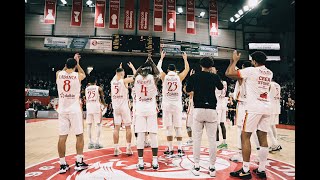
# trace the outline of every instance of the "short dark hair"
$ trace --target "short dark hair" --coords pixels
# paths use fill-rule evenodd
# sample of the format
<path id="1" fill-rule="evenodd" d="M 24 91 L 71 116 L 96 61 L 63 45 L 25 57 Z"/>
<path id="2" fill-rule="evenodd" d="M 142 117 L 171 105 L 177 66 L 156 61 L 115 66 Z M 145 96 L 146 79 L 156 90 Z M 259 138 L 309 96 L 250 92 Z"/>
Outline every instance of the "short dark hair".
<path id="1" fill-rule="evenodd" d="M 91 84 L 96 83 L 96 77 L 94 76 L 90 76 L 89 79 L 89 83 L 93 83 Z"/>
<path id="2" fill-rule="evenodd" d="M 247 67 L 251 67 L 252 65 L 250 61 L 244 61 L 242 65 L 242 66 Z"/>
<path id="3" fill-rule="evenodd" d="M 68 69 L 72 69 L 76 67 L 77 63 L 77 61 L 76 60 L 72 58 L 68 58 L 66 62 L 66 66 Z"/>
<path id="4" fill-rule="evenodd" d="M 116 70 L 117 74 L 119 72 L 121 72 L 125 70 L 122 68 L 117 68 Z"/>
<path id="5" fill-rule="evenodd" d="M 204 57 L 200 59 L 200 65 L 205 68 L 209 68 L 213 67 L 214 63 L 212 58 L 208 57 Z"/>
<path id="6" fill-rule="evenodd" d="M 259 65 L 260 64 L 264 65 L 266 61 L 267 57 L 265 53 L 261 51 L 256 51 L 251 54 L 252 60 L 256 61 Z"/>
<path id="7" fill-rule="evenodd" d="M 168 70 L 172 71 L 176 70 L 176 66 L 173 64 L 169 64 L 168 66 Z"/>

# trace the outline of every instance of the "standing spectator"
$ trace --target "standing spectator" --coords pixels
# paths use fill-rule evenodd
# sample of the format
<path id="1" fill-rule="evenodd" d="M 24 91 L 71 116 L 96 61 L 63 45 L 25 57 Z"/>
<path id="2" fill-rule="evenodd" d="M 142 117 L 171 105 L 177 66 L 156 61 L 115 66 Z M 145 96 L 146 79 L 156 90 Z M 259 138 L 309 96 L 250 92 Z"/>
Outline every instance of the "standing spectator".
<path id="1" fill-rule="evenodd" d="M 286 104 L 287 110 L 287 124 L 295 124 L 295 101 L 291 98 L 289 96 L 288 101 Z"/>
<path id="2" fill-rule="evenodd" d="M 29 109 L 30 105 L 31 105 L 31 101 L 28 99 L 25 103 L 25 110 Z"/>

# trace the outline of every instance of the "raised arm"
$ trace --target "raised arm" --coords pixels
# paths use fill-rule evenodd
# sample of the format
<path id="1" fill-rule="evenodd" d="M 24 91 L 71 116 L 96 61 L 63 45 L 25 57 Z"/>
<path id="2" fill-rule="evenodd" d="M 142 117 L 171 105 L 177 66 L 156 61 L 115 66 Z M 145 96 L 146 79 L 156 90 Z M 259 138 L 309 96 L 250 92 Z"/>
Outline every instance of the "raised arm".
<path id="1" fill-rule="evenodd" d="M 185 65 L 184 69 L 179 75 L 181 81 L 183 81 L 187 75 L 190 69 L 189 64 L 187 58 L 187 54 L 184 52 L 182 56 L 184 61 L 184 65 Z"/>
<path id="2" fill-rule="evenodd" d="M 164 51 L 161 52 L 161 57 L 157 65 L 157 67 L 160 73 L 160 77 L 162 81 L 163 80 L 166 74 L 166 73 L 163 72 L 162 67 L 162 63 L 164 58 L 166 54 L 166 52 Z"/>
<path id="3" fill-rule="evenodd" d="M 125 78 L 124 81 L 127 85 L 128 84 L 134 82 L 134 78 L 132 77 L 128 78 Z M 134 75 L 135 75 L 137 71 L 136 70 L 132 63 L 130 61 L 127 65 L 132 69 Z"/>
<path id="4" fill-rule="evenodd" d="M 85 79 L 86 76 L 84 71 L 81 67 L 79 62 L 81 57 L 79 53 L 76 53 L 74 57 L 74 59 L 77 61 L 77 65 L 76 67 L 78 70 L 80 83 L 83 79 Z"/>
<path id="5" fill-rule="evenodd" d="M 234 68 L 236 68 L 236 65 L 240 58 L 241 54 L 240 52 L 239 55 L 235 49 L 233 53 L 232 59 L 230 59 L 230 63 L 225 73 L 226 76 L 232 79 L 235 79 L 238 80 L 242 78 L 238 76 L 238 71 Z"/>

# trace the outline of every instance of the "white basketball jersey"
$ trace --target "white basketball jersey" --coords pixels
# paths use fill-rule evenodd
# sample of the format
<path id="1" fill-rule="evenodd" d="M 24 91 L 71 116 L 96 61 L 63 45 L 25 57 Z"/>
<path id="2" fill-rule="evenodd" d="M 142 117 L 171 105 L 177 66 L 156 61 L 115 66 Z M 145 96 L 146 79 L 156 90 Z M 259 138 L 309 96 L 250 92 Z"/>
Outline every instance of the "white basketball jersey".
<path id="1" fill-rule="evenodd" d="M 80 94 L 81 84 L 79 80 L 79 77 L 77 72 L 68 73 L 65 71 L 60 71 L 57 78 L 56 82 L 58 91 L 59 98 L 59 102 L 57 112 L 61 114 L 80 113 L 81 113 L 80 100 Z"/>
<path id="2" fill-rule="evenodd" d="M 244 69 L 238 70 L 238 73 L 241 78 L 246 79 L 245 84 L 244 82 L 246 90 L 247 94 L 246 93 L 247 100 L 246 109 L 249 113 L 264 114 L 269 114 L 271 113 L 270 92 L 270 83 L 273 76 L 273 72 L 264 66 L 260 66 L 258 67 L 248 67 Z"/>
<path id="3" fill-rule="evenodd" d="M 242 84 L 240 85 L 239 81 L 237 81 L 235 87 L 234 94 L 233 98 L 236 100 L 244 102 L 245 100 L 246 102 L 246 82 L 245 84 L 246 79 L 242 79 Z"/>
<path id="4" fill-rule="evenodd" d="M 136 101 L 136 96 L 135 89 L 136 88 L 132 87 L 131 95 L 133 100 L 132 101 L 133 110 L 131 111 L 135 111 Z"/>
<path id="5" fill-rule="evenodd" d="M 280 97 L 281 89 L 281 88 L 279 84 L 275 82 L 271 82 L 271 88 L 270 92 L 271 102 L 272 110 L 272 114 L 280 114 L 281 110 L 280 100 L 281 96 Z"/>
<path id="6" fill-rule="evenodd" d="M 215 92 L 215 93 L 217 101 L 216 109 L 219 110 L 223 110 L 227 109 L 227 102 L 225 96 L 226 98 L 227 88 L 227 83 L 226 81 L 222 81 L 223 87 L 223 89 L 222 90 L 218 90 L 216 87 Z"/>
<path id="7" fill-rule="evenodd" d="M 124 82 L 123 79 L 117 80 L 115 77 L 111 82 L 111 96 L 113 109 L 118 109 L 122 107 L 123 106 L 128 106 L 128 99 L 129 101 L 128 94 L 128 88 L 126 87 Z"/>
<path id="8" fill-rule="evenodd" d="M 93 85 L 89 85 L 85 90 L 86 101 L 86 105 L 87 113 L 91 114 L 92 113 L 100 113 L 101 111 L 100 95 L 99 92 L 99 86 Z"/>
<path id="9" fill-rule="evenodd" d="M 153 76 L 149 74 L 145 77 L 138 75 L 135 79 L 134 85 L 135 89 L 136 97 L 136 106 L 135 111 L 136 109 L 136 115 L 144 116 L 148 116 L 157 114 L 157 110 L 156 109 L 157 105 L 156 102 L 157 88 Z"/>
<path id="10" fill-rule="evenodd" d="M 162 95 L 163 96 L 162 101 L 162 109 L 166 111 L 182 111 L 182 84 L 180 79 L 176 72 L 170 71 L 164 78 L 163 82 Z"/>

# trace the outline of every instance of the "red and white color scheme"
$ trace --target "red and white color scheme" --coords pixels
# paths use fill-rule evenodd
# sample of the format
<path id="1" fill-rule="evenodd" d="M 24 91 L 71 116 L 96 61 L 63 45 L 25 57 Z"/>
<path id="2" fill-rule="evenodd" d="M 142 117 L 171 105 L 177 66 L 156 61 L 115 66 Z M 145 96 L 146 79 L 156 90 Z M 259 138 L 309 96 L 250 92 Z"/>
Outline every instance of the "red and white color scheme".
<path id="1" fill-rule="evenodd" d="M 119 29 L 120 10 L 120 0 L 110 0 L 109 3 L 110 1 L 109 8 L 109 28 L 112 29 Z"/>
<path id="2" fill-rule="evenodd" d="M 210 0 L 209 5 L 209 22 L 210 26 L 208 27 L 210 27 L 209 32 L 210 32 L 210 36 L 218 36 L 218 13 L 217 9 L 218 9 L 217 5 L 217 1 L 215 0 Z"/>
<path id="3" fill-rule="evenodd" d="M 163 32 L 163 4 L 164 0 L 154 0 L 154 10 L 153 19 L 154 23 L 153 21 L 154 31 L 157 32 Z"/>
<path id="4" fill-rule="evenodd" d="M 125 1 L 124 14 L 124 29 L 127 30 L 134 30 L 134 23 L 135 13 L 134 2 L 136 1 L 132 0 L 127 0 Z"/>
<path id="5" fill-rule="evenodd" d="M 57 158 L 56 158 L 30 166 L 25 169 L 25 180 L 59 179 L 57 180 L 68 179 L 72 180 L 77 179 L 107 179 L 130 179 L 142 179 L 149 180 L 153 179 L 162 180 L 168 180 L 178 176 L 178 179 L 198 179 L 200 180 L 211 179 L 208 173 L 209 161 L 209 155 L 208 153 L 209 149 L 205 147 L 201 147 L 201 163 L 200 176 L 194 176 L 190 171 L 193 165 L 194 161 L 192 153 L 192 146 L 184 147 L 185 155 L 181 158 L 169 158 L 162 154 L 167 147 L 165 146 L 159 146 L 159 155 L 158 159 L 160 168 L 158 171 L 154 171 L 151 166 L 152 158 L 151 149 L 145 149 L 144 153 L 145 171 L 136 171 L 137 155 L 136 147 L 131 149 L 134 151 L 133 156 L 129 157 L 125 154 L 114 157 L 113 152 L 113 148 L 105 148 L 97 150 L 92 150 L 83 153 L 85 158 L 85 162 L 89 164 L 89 168 L 77 173 L 74 169 L 74 161 L 75 154 L 72 154 L 65 157 L 70 166 L 70 170 L 64 174 L 59 174 L 58 171 L 60 165 Z M 290 164 L 272 159 L 267 159 L 266 173 L 269 180 L 282 179 L 291 180 L 295 179 L 295 166 Z M 217 169 L 216 179 L 236 179 L 230 177 L 229 173 L 240 167 L 242 165 L 233 162 L 228 159 L 238 152 L 234 151 L 228 150 L 217 150 L 216 171 Z M 255 162 L 251 161 L 251 171 L 258 166 Z M 256 175 L 252 175 L 252 180 L 260 179 Z M 126 147 L 119 148 L 124 152 Z M 254 159 L 253 155 L 250 159 Z"/>
<path id="6" fill-rule="evenodd" d="M 167 32 L 175 32 L 176 30 L 176 0 L 167 0 L 166 6 L 167 10 L 166 8 L 167 15 L 166 17 L 167 23 L 166 21 Z"/>
<path id="7" fill-rule="evenodd" d="M 45 0 L 44 17 L 44 24 L 55 24 L 56 14 L 56 0 Z"/>
<path id="8" fill-rule="evenodd" d="M 150 5 L 150 1 L 148 0 L 140 0 L 140 5 L 139 20 L 138 27 L 139 25 L 139 30 L 143 30 L 148 31 L 149 29 L 149 18 L 150 10 L 149 12 Z"/>
<path id="9" fill-rule="evenodd" d="M 186 14 L 187 12 L 186 19 L 186 33 L 189 34 L 196 34 L 196 30 L 195 17 L 195 0 L 186 0 Z"/>
<path id="10" fill-rule="evenodd" d="M 95 14 L 94 27 L 97 28 L 105 28 L 105 19 L 106 5 L 106 1 L 104 0 L 97 0 L 96 3 L 95 10 Z"/>
<path id="11" fill-rule="evenodd" d="M 73 0 L 72 6 L 71 17 L 71 26 L 73 26 L 80 27 L 82 22 L 82 13 L 83 11 L 82 0 Z"/>

